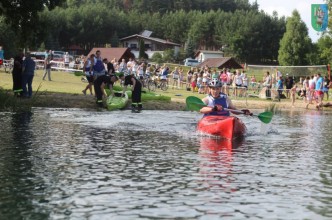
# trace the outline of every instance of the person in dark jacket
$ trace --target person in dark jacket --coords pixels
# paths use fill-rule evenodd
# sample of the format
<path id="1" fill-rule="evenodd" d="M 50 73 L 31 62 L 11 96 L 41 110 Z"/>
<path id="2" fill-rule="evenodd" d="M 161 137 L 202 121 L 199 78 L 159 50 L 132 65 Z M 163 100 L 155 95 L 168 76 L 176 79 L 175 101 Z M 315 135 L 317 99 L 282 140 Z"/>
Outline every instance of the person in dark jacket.
<path id="1" fill-rule="evenodd" d="M 23 58 L 23 53 L 20 54 L 14 57 L 14 64 L 12 72 L 13 84 L 13 88 L 14 96 L 18 97 L 22 97 L 23 92 L 22 85 L 22 76 Z"/>
<path id="2" fill-rule="evenodd" d="M 124 80 L 123 94 L 124 94 L 126 90 L 128 85 L 132 85 L 132 111 L 135 112 L 140 112 L 142 109 L 141 95 L 142 89 L 142 83 L 133 75 L 126 75 L 128 76 L 124 76 L 120 77 L 123 82 Z"/>
<path id="3" fill-rule="evenodd" d="M 109 62 L 107 58 L 104 58 L 103 61 L 105 65 L 106 63 L 107 69 L 106 75 L 111 75 L 115 73 L 115 70 L 113 64 L 110 62 Z"/>
<path id="4" fill-rule="evenodd" d="M 97 100 L 96 102 L 98 106 L 103 107 L 103 97 L 107 97 L 107 95 L 104 89 L 106 85 L 108 87 L 109 87 L 111 94 L 114 95 L 113 89 L 113 85 L 118 79 L 118 77 L 114 75 L 100 75 L 94 82 L 94 86 L 95 94 L 97 98 Z"/>
<path id="5" fill-rule="evenodd" d="M 34 60 L 31 59 L 31 57 L 30 53 L 27 53 L 26 56 L 25 60 L 23 61 L 22 76 L 22 82 L 23 96 L 26 97 L 31 98 L 32 94 L 32 82 L 34 77 L 34 73 L 36 64 Z"/>

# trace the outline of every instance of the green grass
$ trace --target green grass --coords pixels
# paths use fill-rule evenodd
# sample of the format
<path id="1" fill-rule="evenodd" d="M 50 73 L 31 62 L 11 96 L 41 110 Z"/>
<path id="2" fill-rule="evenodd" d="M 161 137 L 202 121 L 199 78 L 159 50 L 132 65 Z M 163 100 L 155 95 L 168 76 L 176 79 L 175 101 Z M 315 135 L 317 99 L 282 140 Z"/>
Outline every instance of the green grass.
<path id="1" fill-rule="evenodd" d="M 37 70 L 34 77 L 32 86 L 34 92 L 38 90 L 40 93 L 47 92 L 53 92 L 75 94 L 82 94 L 82 90 L 86 87 L 87 83 L 81 81 L 81 76 L 76 76 L 75 73 L 69 72 L 56 71 L 52 71 L 51 76 L 52 81 L 47 81 L 47 76 L 45 81 L 42 80 L 44 70 Z M 158 89 L 154 92 L 164 96 L 168 96 L 175 99 L 175 100 L 184 101 L 187 96 L 191 96 L 193 95 L 202 98 L 206 96 L 205 94 L 198 94 L 197 92 L 187 91 L 185 88 L 184 84 L 183 87 L 179 89 L 168 88 L 167 92 Z M 12 75 L 8 73 L 5 73 L 3 69 L 0 69 L 0 88 L 7 90 L 12 90 Z M 237 97 L 230 97 L 233 99 L 241 100 L 245 100 L 246 98 Z M 257 98 L 247 98 L 248 100 L 252 99 L 257 101 Z M 119 82 L 115 84 L 119 87 Z M 143 90 L 148 91 L 144 88 Z"/>
<path id="2" fill-rule="evenodd" d="M 68 72 L 52 71 L 51 76 L 52 81 L 47 81 L 47 76 L 45 81 L 42 80 L 43 74 L 43 70 L 37 70 L 34 77 L 32 87 L 33 85 L 33 91 L 37 91 L 37 90 L 40 85 L 39 92 L 49 91 L 47 92 L 59 92 L 63 93 L 82 94 L 82 90 L 84 89 L 87 84 L 82 82 L 81 81 L 81 76 L 77 76 L 73 73 Z M 12 75 L 4 72 L 4 70 L 0 68 L 0 87 L 6 90 L 12 90 Z"/>

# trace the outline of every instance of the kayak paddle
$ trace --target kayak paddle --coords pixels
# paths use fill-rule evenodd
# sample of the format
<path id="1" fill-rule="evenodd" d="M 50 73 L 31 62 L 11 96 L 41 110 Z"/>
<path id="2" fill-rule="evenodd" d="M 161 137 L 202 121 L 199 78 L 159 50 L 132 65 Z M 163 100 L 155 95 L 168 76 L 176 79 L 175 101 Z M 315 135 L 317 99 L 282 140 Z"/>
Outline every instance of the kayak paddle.
<path id="1" fill-rule="evenodd" d="M 192 111 L 200 111 L 201 108 L 207 106 L 202 100 L 197 97 L 193 96 L 188 96 L 186 99 L 186 103 L 187 109 L 191 110 Z M 251 116 L 256 116 L 262 122 L 268 124 L 272 120 L 273 114 L 272 112 L 267 111 L 259 114 L 258 115 L 254 114 Z M 239 110 L 235 110 L 231 109 L 223 108 L 224 110 L 240 114 L 245 114 L 243 111 Z"/>

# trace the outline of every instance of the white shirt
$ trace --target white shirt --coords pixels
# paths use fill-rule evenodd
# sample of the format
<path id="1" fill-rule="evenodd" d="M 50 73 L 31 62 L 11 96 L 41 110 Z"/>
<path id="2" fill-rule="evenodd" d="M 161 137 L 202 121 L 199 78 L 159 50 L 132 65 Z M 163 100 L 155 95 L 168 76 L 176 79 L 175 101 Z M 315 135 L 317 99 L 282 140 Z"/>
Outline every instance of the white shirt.
<path id="1" fill-rule="evenodd" d="M 65 63 L 69 63 L 70 62 L 69 57 L 68 53 L 67 55 L 66 53 L 64 56 L 64 61 Z"/>

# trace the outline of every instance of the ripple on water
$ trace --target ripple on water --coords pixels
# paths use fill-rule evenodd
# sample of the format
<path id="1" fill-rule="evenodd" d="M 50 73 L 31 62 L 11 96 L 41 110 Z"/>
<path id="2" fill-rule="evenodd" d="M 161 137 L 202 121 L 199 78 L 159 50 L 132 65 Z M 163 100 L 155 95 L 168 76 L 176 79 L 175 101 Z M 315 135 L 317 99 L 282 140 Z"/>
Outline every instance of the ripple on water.
<path id="1" fill-rule="evenodd" d="M 290 117 L 286 114 L 280 114 L 262 131 L 260 122 L 255 118 L 241 117 L 248 127 L 249 133 L 244 139 L 233 143 L 228 143 L 197 134 L 195 128 L 199 115 L 191 112 L 146 111 L 132 115 L 128 112 L 88 112 L 80 110 L 65 110 L 37 109 L 33 114 L 19 115 L 1 114 L 0 122 L 9 125 L 0 127 L 1 148 L 0 161 L 0 207 L 7 207 L 0 214 L 8 219 L 16 217 L 18 212 L 15 207 L 21 206 L 19 214 L 22 218 L 34 215 L 37 219 L 46 216 L 51 219 L 82 219 L 89 215 L 89 219 L 206 219 L 330 219 L 332 194 L 331 185 L 332 150 L 330 146 L 331 140 L 328 130 L 331 125 L 330 115 L 314 115 L 294 114 Z"/>

